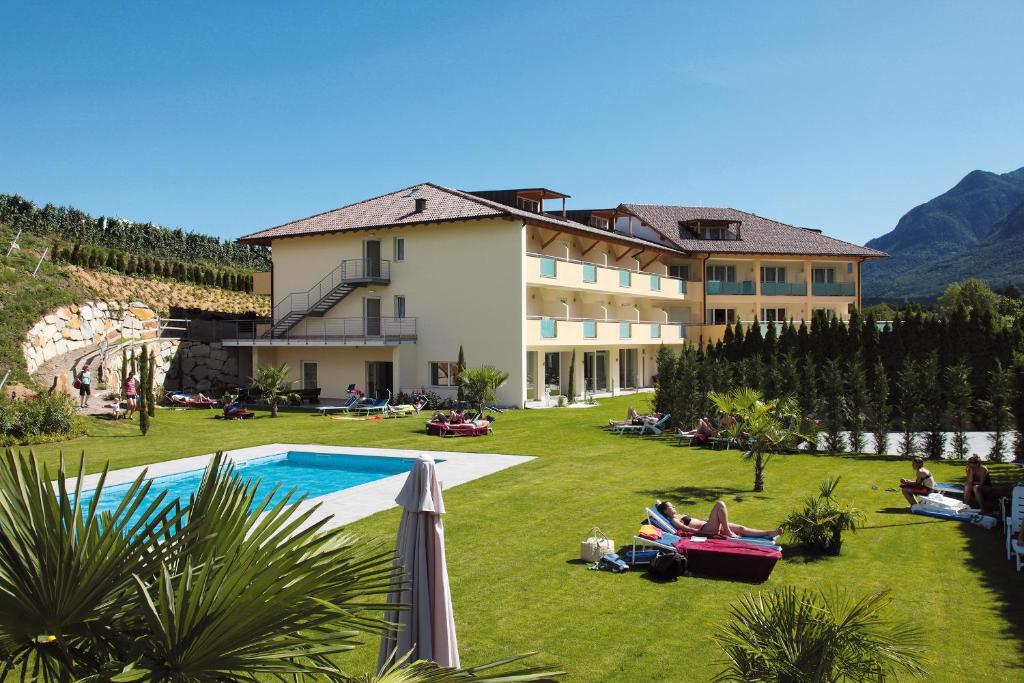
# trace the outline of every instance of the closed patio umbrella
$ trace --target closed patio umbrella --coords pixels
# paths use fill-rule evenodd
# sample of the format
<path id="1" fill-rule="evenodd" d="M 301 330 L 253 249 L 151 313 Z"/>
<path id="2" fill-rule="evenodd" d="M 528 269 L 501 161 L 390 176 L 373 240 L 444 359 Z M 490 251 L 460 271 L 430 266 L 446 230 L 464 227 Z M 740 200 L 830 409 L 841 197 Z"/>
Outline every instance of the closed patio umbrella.
<path id="1" fill-rule="evenodd" d="M 408 661 L 429 660 L 446 667 L 459 667 L 459 657 L 446 563 L 443 522 L 441 516 L 445 511 L 434 460 L 428 456 L 422 456 L 416 462 L 396 500 L 404 508 L 398 531 L 396 546 L 396 560 L 408 580 L 404 588 L 389 595 L 388 603 L 409 605 L 409 610 L 391 610 L 386 615 L 387 620 L 399 625 L 398 634 L 383 634 L 377 666 L 381 670 L 392 657 L 397 660 L 412 652 Z"/>

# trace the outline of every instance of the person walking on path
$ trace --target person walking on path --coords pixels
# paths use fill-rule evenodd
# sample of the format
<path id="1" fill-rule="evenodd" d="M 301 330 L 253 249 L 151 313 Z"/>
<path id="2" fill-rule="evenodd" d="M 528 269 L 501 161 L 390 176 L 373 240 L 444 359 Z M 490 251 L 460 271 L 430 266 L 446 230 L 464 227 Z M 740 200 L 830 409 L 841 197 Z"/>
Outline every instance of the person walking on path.
<path id="1" fill-rule="evenodd" d="M 80 409 L 88 409 L 89 405 L 89 400 L 91 396 L 91 374 L 90 367 L 87 363 L 77 377 L 80 399 Z"/>

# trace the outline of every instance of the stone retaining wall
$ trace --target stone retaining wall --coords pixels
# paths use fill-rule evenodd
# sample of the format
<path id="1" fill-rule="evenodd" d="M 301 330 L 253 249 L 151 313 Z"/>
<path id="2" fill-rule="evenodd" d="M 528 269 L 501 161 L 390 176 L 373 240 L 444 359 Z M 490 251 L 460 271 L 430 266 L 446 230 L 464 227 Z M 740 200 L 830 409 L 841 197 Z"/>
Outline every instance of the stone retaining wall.
<path id="1" fill-rule="evenodd" d="M 42 318 L 30 329 L 22 346 L 28 373 L 32 374 L 48 361 L 72 351 L 101 343 L 105 338 L 109 344 L 116 343 L 123 339 L 151 340 L 159 335 L 159 322 L 156 313 L 148 306 L 139 302 L 125 304 L 114 301 L 87 301 L 81 304 L 58 308 Z"/>
<path id="2" fill-rule="evenodd" d="M 154 372 L 154 381 L 157 386 L 169 389 L 193 388 L 204 393 L 220 394 L 221 390 L 247 383 L 248 367 L 240 367 L 240 350 L 235 348 L 224 348 L 220 342 L 201 342 L 163 339 L 137 344 L 129 344 L 110 353 L 103 365 L 103 375 L 108 387 L 120 387 L 122 382 L 121 373 L 122 356 L 132 357 L 144 348 L 146 353 L 154 352 L 156 357 L 156 368 Z"/>

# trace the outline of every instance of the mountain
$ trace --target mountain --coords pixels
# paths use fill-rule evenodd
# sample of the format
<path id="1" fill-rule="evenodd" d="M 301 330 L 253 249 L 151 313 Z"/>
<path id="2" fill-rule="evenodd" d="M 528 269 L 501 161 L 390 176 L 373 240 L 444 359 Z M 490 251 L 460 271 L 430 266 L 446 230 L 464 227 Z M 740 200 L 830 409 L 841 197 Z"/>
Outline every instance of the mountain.
<path id="1" fill-rule="evenodd" d="M 995 285 L 1002 285 L 1009 279 L 1024 282 L 1024 226 L 1024 167 L 1002 175 L 976 169 L 967 175 L 951 189 L 905 214 L 891 232 L 867 242 L 867 246 L 890 253 L 890 259 L 864 264 L 864 296 L 869 299 L 937 296 L 951 282 L 968 277 L 979 277 Z"/>

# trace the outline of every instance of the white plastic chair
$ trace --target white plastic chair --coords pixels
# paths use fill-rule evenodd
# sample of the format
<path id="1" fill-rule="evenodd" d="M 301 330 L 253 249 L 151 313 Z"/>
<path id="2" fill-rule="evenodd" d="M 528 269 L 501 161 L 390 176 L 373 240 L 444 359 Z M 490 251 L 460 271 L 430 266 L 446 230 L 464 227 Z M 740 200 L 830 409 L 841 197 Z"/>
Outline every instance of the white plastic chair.
<path id="1" fill-rule="evenodd" d="M 1008 511 L 1004 509 L 1004 518 L 1005 540 L 1007 559 L 1013 559 L 1016 555 L 1016 567 L 1019 572 L 1023 563 L 1024 548 L 1016 538 L 1024 521 L 1024 485 L 1018 485 L 1013 488 Z"/>

